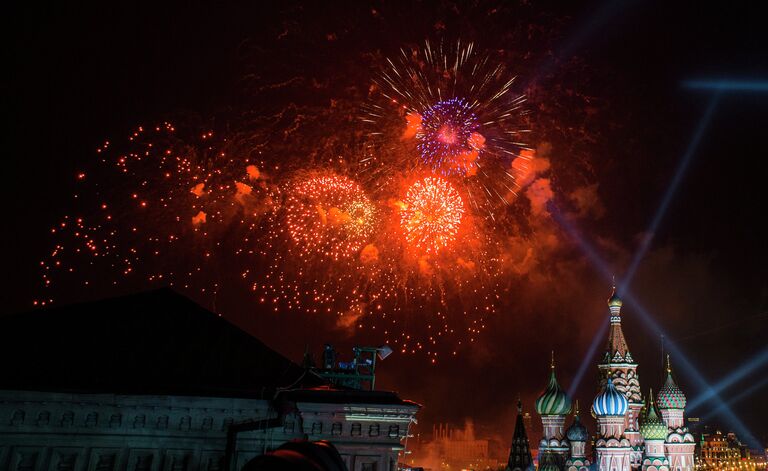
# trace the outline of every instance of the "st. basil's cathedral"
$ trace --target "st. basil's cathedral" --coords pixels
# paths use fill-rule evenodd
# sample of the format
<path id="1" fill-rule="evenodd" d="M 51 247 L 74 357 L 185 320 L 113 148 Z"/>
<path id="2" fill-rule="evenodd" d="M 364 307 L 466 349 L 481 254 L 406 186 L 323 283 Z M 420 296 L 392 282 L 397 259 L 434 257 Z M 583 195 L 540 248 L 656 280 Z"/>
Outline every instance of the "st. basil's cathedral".
<path id="1" fill-rule="evenodd" d="M 557 382 L 553 355 L 548 385 L 535 402 L 536 412 L 541 416 L 543 435 L 539 444 L 538 467 L 540 471 L 562 470 L 573 471 L 597 470 L 602 471 L 692 471 L 694 467 L 694 438 L 685 425 L 684 416 L 686 397 L 673 378 L 668 357 L 667 362 L 667 378 L 655 398 L 651 390 L 647 396 L 643 397 L 637 372 L 638 365 L 631 354 L 622 330 L 621 319 L 622 301 L 614 290 L 608 302 L 610 313 L 610 329 L 605 353 L 599 365 L 600 391 L 592 402 L 591 411 L 597 422 L 597 432 L 592 442 L 594 462 L 590 461 L 587 454 L 587 445 L 591 438 L 587 428 L 581 423 L 577 401 L 572 423 L 565 429 L 566 418 L 574 409 L 572 400 Z M 518 416 L 507 471 L 534 470 L 523 420 Z M 518 404 L 519 416 L 523 412 Z"/>

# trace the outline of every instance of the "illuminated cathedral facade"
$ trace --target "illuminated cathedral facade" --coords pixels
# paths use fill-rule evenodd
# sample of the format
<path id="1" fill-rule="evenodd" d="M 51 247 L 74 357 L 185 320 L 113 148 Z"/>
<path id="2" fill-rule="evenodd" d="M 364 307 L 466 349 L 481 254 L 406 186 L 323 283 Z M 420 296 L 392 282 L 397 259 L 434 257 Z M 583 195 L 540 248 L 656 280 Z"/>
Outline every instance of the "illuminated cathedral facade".
<path id="1" fill-rule="evenodd" d="M 666 380 L 654 398 L 652 389 L 647 397 L 643 397 L 637 371 L 638 365 L 630 352 L 621 325 L 622 302 L 614 289 L 608 303 L 610 314 L 610 328 L 605 352 L 598 366 L 600 379 L 599 392 L 593 400 L 591 411 L 597 422 L 597 431 L 592 437 L 580 420 L 577 402 L 572 423 L 566 429 L 566 419 L 573 409 L 572 400 L 560 386 L 555 375 L 555 365 L 553 357 L 548 385 L 536 401 L 535 407 L 542 420 L 543 435 L 539 445 L 538 470 L 556 470 L 579 471 L 591 470 L 610 471 L 692 471 L 694 467 L 694 438 L 685 425 L 684 415 L 686 397 L 673 379 L 668 357 Z M 593 463 L 589 460 L 586 448 L 590 438 L 594 438 Z M 532 464 L 525 467 L 515 467 L 511 456 L 507 471 L 532 470 Z"/>

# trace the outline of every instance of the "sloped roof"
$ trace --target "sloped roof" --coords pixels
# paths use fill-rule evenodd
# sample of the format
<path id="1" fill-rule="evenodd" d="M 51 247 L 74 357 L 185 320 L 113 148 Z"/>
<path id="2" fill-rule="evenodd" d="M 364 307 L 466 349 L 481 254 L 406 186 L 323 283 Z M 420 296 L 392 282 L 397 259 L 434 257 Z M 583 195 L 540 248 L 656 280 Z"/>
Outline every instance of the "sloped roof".
<path id="1" fill-rule="evenodd" d="M 198 395 L 271 399 L 277 388 L 289 386 L 301 379 L 302 387 L 313 387 L 325 384 L 324 380 L 300 367 L 239 328 L 170 289 L 165 288 L 127 296 L 0 317 L 0 331 L 3 337 L 0 347 L 0 388 L 7 389 L 97 393 Z"/>

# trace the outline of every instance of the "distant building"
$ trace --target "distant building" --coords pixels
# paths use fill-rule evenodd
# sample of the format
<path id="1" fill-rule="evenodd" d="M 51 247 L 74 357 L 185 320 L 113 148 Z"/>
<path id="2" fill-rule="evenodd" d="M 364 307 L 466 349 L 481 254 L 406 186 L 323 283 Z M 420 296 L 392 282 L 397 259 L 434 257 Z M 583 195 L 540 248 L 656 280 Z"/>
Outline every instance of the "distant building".
<path id="1" fill-rule="evenodd" d="M 352 389 L 333 384 L 271 350 L 255 338 L 175 292 L 165 289 L 103 301 L 2 317 L 0 327 L 4 335 L 0 353 L 0 469 L 15 471 L 214 471 L 239 470 L 247 461 L 292 439 L 328 440 L 334 443 L 351 471 L 394 471 L 409 428 L 420 406 L 390 392 Z"/>
<path id="2" fill-rule="evenodd" d="M 454 428 L 447 424 L 434 424 L 430 441 L 421 442 L 408 463 L 417 466 L 422 466 L 433 471 L 446 470 L 475 470 L 496 469 L 503 467 L 505 463 L 501 460 L 499 455 L 503 452 L 500 443 L 493 439 L 476 437 L 471 422 L 462 429 Z"/>
<path id="3" fill-rule="evenodd" d="M 739 441 L 735 434 L 731 433 L 724 435 L 719 430 L 712 434 L 702 434 L 699 444 L 696 460 L 696 470 L 716 470 L 737 469 L 741 471 L 758 471 L 766 469 L 766 463 L 765 456 L 755 455 L 744 445 Z"/>

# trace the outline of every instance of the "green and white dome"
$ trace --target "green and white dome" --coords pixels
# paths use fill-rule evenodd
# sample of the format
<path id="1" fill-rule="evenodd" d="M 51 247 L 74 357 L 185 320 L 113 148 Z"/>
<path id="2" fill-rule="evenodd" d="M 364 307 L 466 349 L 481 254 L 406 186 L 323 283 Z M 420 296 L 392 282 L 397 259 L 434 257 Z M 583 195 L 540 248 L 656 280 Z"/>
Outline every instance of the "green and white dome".
<path id="1" fill-rule="evenodd" d="M 535 408 L 540 415 L 565 415 L 569 414 L 572 408 L 572 402 L 570 398 L 566 393 L 559 385 L 555 376 L 554 361 L 551 368 L 550 380 L 547 387 L 544 391 L 538 398 L 535 403 Z"/>

